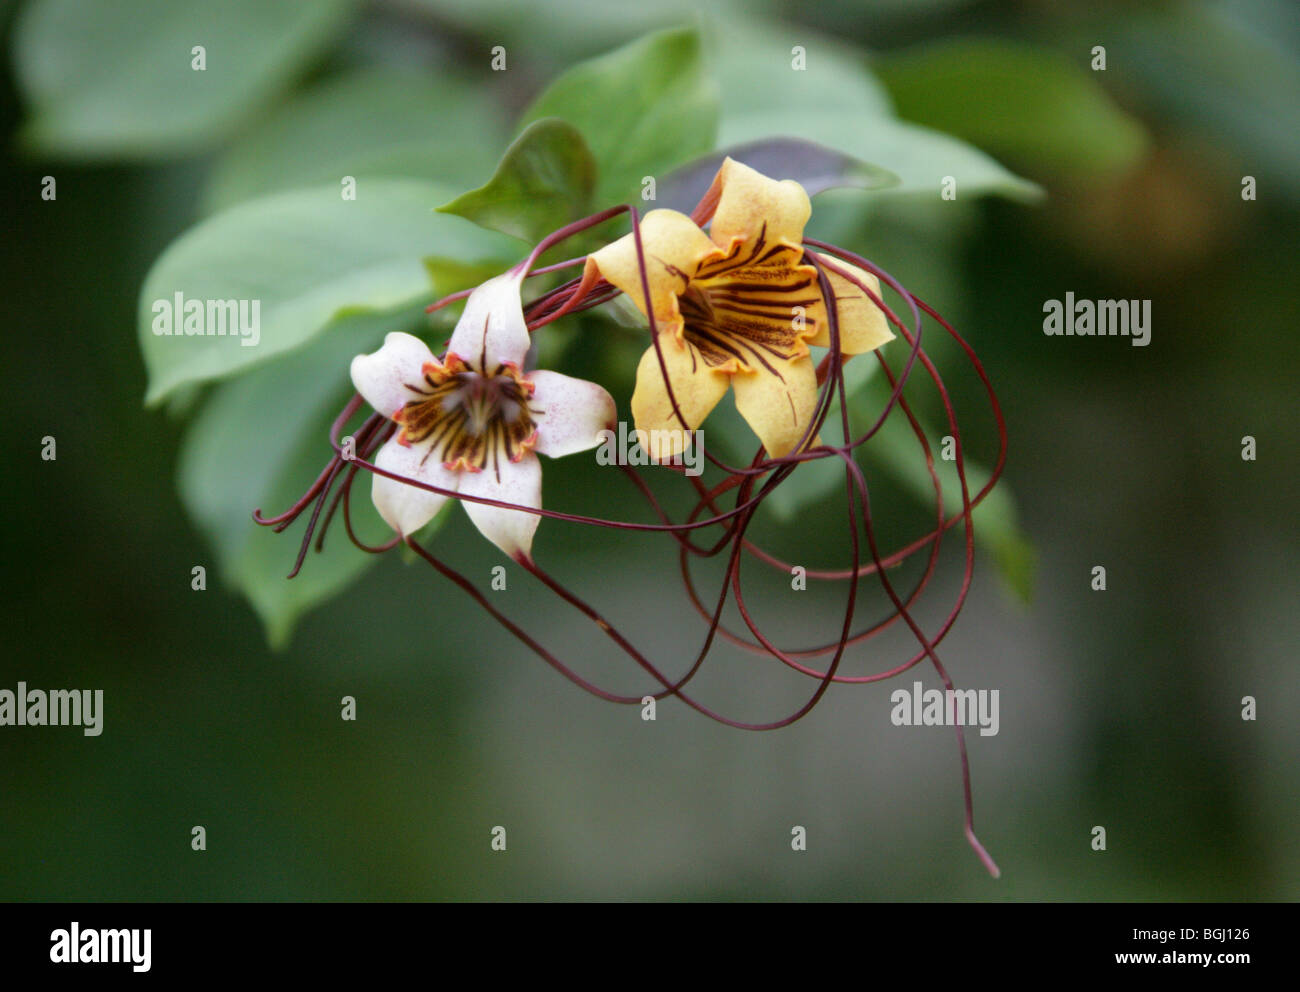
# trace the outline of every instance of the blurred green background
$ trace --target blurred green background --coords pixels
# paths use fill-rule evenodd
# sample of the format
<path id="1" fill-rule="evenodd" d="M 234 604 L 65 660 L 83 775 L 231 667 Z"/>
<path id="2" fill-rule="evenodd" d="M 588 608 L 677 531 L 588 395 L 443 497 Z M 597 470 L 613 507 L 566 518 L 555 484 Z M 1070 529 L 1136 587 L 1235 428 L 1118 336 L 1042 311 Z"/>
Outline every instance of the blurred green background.
<path id="1" fill-rule="evenodd" d="M 1300 897 L 1297 638 L 1296 436 L 1300 18 L 1290 2 L 1170 3 L 901 2 L 707 6 L 710 38 L 758 32 L 817 61 L 834 43 L 902 118 L 963 139 L 1046 192 L 1039 201 L 1010 181 L 945 203 L 932 188 L 819 196 L 812 228 L 870 256 L 949 316 L 980 354 L 1005 406 L 1010 446 L 1006 480 L 1020 514 L 1004 545 L 981 550 L 972 598 L 940 653 L 960 686 L 1001 690 L 1001 733 L 970 739 L 978 830 L 1004 872 L 992 882 L 961 839 L 961 785 L 949 730 L 891 726 L 889 692 L 910 682 L 835 687 L 804 721 L 770 734 L 727 730 L 668 700 L 652 724 L 567 684 L 428 569 L 390 554 L 339 597 L 304 615 L 284 651 L 273 651 L 249 602 L 222 582 L 212 543 L 184 512 L 176 480 L 185 411 L 143 408 L 147 380 L 136 337 L 137 296 L 164 248 L 206 214 L 254 195 L 355 170 L 399 176 L 415 160 L 457 193 L 486 182 L 518 115 L 557 72 L 652 29 L 691 21 L 696 4 L 556 3 L 545 12 L 503 2 L 408 1 L 326 5 L 263 65 L 249 44 L 243 90 L 212 111 L 209 134 L 167 119 L 173 96 L 143 62 L 126 75 L 112 58 L 138 26 L 119 12 L 116 34 L 79 18 L 76 2 L 6 4 L 4 297 L 12 317 L 3 338 L 10 483 L 4 518 L 6 632 L 0 686 L 103 688 L 104 733 L 0 727 L 0 898 L 15 900 L 783 899 L 1286 900 Z M 536 551 L 672 672 L 686 668 L 703 634 L 676 581 L 676 557 L 667 541 L 576 531 L 544 522 Z M 634 666 L 514 569 L 500 603 L 586 675 L 620 692 L 646 689 Z M 811 688 L 769 661 L 719 648 L 695 683 L 697 696 L 738 719 L 773 719 L 797 708 Z M 1043 336 L 1041 306 L 1065 296 L 1152 300 L 1152 342 Z M 829 497 L 764 526 L 776 549 L 817 566 L 844 562 L 843 510 Z M 808 642 L 838 623 L 839 592 L 811 590 L 793 611 L 785 584 L 751 568 L 754 596 L 781 635 Z M 591 465 L 579 458 L 545 465 L 549 505 L 616 516 L 643 512 L 625 486 L 592 485 Z M 933 341 L 973 455 L 988 463 L 994 441 L 977 384 L 952 349 Z M 483 582 L 498 557 L 457 512 L 433 542 L 439 553 Z M 887 471 L 872 494 L 886 542 L 915 534 L 927 515 Z M 831 92 L 811 98 L 861 150 L 893 131 L 847 114 Z M 957 590 L 962 555 L 952 540 L 921 617 L 934 625 Z M 885 636 L 850 658 L 855 673 L 883 668 L 912 650 L 905 637 Z M 336 164 L 311 143 L 324 118 L 352 142 Z M 275 416 L 240 441 L 252 453 L 276 436 Z M 234 6 L 217 18 L 235 41 L 252 36 Z M 291 563 L 297 537 L 272 542 L 277 578 Z M 348 390 L 342 367 L 319 387 L 333 401 Z M 509 71 L 492 74 L 489 49 L 507 48 Z M 791 826 L 807 827 L 808 851 L 790 851 Z M 194 565 L 209 567 L 208 591 L 190 590 Z M 489 850 L 493 826 L 507 827 L 508 852 Z M 413 142 L 411 128 L 437 119 L 437 135 Z M 340 720 L 342 696 L 357 698 L 358 720 Z M 207 851 L 190 850 L 193 825 L 207 828 Z M 1095 564 L 1108 569 L 1105 593 L 1088 585 Z M 1242 436 L 1257 438 L 1258 460 L 1241 459 Z M 43 436 L 57 438 L 57 461 L 40 459 Z M 1258 720 L 1240 719 L 1245 695 L 1258 699 Z M 1095 825 L 1107 828 L 1107 851 L 1090 848 Z M 40 198 L 46 175 L 57 177 L 57 200 Z M 1242 199 L 1242 177 L 1256 177 L 1257 199 Z M 874 587 L 861 616 L 883 609 Z M 612 388 L 625 411 L 630 378 Z"/>

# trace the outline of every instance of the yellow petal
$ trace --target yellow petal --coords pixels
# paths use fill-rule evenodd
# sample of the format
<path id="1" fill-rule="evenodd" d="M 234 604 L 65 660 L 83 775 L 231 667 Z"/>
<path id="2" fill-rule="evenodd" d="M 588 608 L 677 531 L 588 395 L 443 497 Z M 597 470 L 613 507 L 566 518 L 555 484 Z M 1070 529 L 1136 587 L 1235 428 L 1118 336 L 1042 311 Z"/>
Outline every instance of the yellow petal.
<path id="1" fill-rule="evenodd" d="M 666 386 L 656 349 L 652 346 L 643 355 L 637 370 L 637 381 L 631 403 L 635 424 L 642 444 L 656 461 L 681 453 L 685 448 L 688 436 L 676 414 Z M 729 376 L 710 369 L 693 345 L 679 340 L 672 334 L 660 334 L 664 364 L 677 406 L 688 428 L 698 427 L 726 392 Z"/>
<path id="2" fill-rule="evenodd" d="M 675 211 L 662 209 L 649 212 L 640 222 L 642 245 L 657 331 L 679 333 L 681 320 L 677 299 L 704 260 L 720 254 L 710 238 L 686 216 Z M 645 297 L 634 234 L 629 234 L 587 257 L 587 270 L 595 268 L 603 278 L 625 293 L 642 312 L 646 314 Z"/>
<path id="3" fill-rule="evenodd" d="M 794 450 L 810 421 L 816 405 L 818 391 L 814 365 L 809 357 L 805 356 L 776 364 L 776 375 L 769 371 L 739 372 L 732 377 L 737 409 L 758 436 L 771 457 L 780 457 Z M 809 447 L 819 443 L 818 438 L 810 440 Z"/>
<path id="4" fill-rule="evenodd" d="M 801 185 L 791 180 L 776 181 L 728 157 L 722 165 L 706 198 L 716 195 L 718 203 L 710 233 L 712 239 L 738 265 L 764 264 L 764 256 L 776 244 L 798 247 L 802 241 L 803 231 L 811 213 L 810 199 Z"/>
<path id="5" fill-rule="evenodd" d="M 836 297 L 841 352 L 851 355 L 872 351 L 894 338 L 884 313 L 857 285 L 827 268 L 826 273 Z M 849 272 L 867 286 L 882 300 L 879 281 L 874 275 L 838 259 L 830 259 L 831 263 Z M 809 344 L 822 347 L 830 347 L 829 328 L 819 307 L 815 334 L 809 340 Z M 818 261 L 827 261 L 823 256 L 817 255 Z"/>

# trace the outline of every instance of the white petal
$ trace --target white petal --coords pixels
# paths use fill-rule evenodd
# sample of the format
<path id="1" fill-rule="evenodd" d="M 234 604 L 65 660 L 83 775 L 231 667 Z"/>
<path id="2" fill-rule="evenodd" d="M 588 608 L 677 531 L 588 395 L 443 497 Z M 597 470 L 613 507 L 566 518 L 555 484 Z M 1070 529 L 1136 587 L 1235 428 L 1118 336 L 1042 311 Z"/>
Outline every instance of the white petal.
<path id="1" fill-rule="evenodd" d="M 413 534 L 431 520 L 449 497 L 375 474 L 372 485 L 372 499 L 380 515 L 395 531 L 404 536 Z M 375 459 L 376 466 L 399 475 L 454 491 L 458 488 L 460 473 L 445 468 L 428 445 L 400 445 L 395 437 L 383 446 Z"/>
<path id="2" fill-rule="evenodd" d="M 538 434 L 537 451 L 550 457 L 559 457 L 592 448 L 601 442 L 600 433 L 607 428 L 615 428 L 616 410 L 614 401 L 607 391 L 597 384 L 546 370 L 530 372 L 528 377 L 536 387 L 530 406 L 537 412 L 534 416 Z"/>
<path id="3" fill-rule="evenodd" d="M 425 363 L 435 361 L 434 356 L 425 343 L 412 335 L 401 332 L 392 332 L 387 335 L 383 346 L 373 354 L 356 356 L 351 363 L 351 377 L 355 388 L 376 411 L 390 418 L 408 402 L 419 395 L 405 384 L 422 382 L 422 368 Z"/>
<path id="4" fill-rule="evenodd" d="M 480 472 L 462 472 L 459 490 L 462 494 L 494 499 L 530 507 L 541 507 L 541 468 L 539 459 L 531 451 L 518 462 L 502 461 L 496 469 L 490 464 Z M 529 555 L 534 535 L 541 518 L 535 514 L 501 508 L 463 500 L 462 504 L 479 531 L 509 556 Z"/>
<path id="5" fill-rule="evenodd" d="M 521 367 L 530 345 L 530 336 L 524 320 L 521 299 L 522 276 L 507 272 L 484 282 L 468 297 L 463 313 L 451 337 L 448 348 L 472 366 L 490 374 L 499 364 L 512 363 Z"/>

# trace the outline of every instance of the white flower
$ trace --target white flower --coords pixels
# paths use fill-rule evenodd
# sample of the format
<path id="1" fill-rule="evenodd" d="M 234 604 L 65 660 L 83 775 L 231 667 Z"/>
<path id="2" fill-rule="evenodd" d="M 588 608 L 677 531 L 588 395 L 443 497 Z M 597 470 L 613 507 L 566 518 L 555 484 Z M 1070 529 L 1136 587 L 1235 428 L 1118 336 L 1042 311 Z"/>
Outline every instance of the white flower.
<path id="1" fill-rule="evenodd" d="M 401 332 L 389 333 L 381 350 L 354 358 L 350 373 L 356 389 L 375 410 L 397 422 L 402 429 L 376 454 L 375 465 L 387 471 L 450 491 L 534 508 L 541 507 L 541 469 L 537 454 L 558 457 L 598 446 L 601 432 L 615 422 L 615 405 L 609 394 L 599 385 L 549 371 L 522 372 L 530 340 L 521 305 L 522 273 L 507 273 L 484 282 L 470 295 L 441 362 L 420 339 Z M 413 534 L 434 516 L 449 497 L 375 474 L 371 496 L 381 517 L 403 537 Z M 513 558 L 528 558 L 540 516 L 462 499 L 466 512 L 482 534 Z"/>

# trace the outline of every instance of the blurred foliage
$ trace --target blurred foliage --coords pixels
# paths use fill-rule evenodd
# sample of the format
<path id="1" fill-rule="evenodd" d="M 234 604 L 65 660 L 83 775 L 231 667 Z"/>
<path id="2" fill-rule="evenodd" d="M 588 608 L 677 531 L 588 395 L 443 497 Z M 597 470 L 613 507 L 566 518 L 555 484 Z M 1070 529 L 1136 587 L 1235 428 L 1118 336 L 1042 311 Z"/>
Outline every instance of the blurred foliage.
<path id="1" fill-rule="evenodd" d="M 556 118 L 543 118 L 530 124 L 509 147 L 489 182 L 438 208 L 440 212 L 462 216 L 482 226 L 516 236 L 532 244 L 576 218 L 590 213 L 596 166 L 582 134 L 570 124 Z"/>
<path id="2" fill-rule="evenodd" d="M 864 52 L 804 30 L 798 32 L 803 69 L 793 68 L 800 56 L 790 43 L 791 33 L 759 21 L 745 20 L 715 26 L 716 61 L 723 109 L 718 138 L 720 148 L 777 135 L 800 138 L 832 147 L 884 168 L 901 178 L 900 184 L 885 193 L 933 196 L 944 176 L 957 177 L 962 195 L 998 194 L 1032 202 L 1041 193 L 1034 184 L 1017 177 L 975 147 L 947 135 L 897 119 L 885 89 L 869 73 Z"/>
<path id="3" fill-rule="evenodd" d="M 1147 150 L 1143 126 L 1116 106 L 1089 71 L 1062 55 L 1030 46 L 985 40 L 965 40 L 946 43 L 876 61 L 873 68 L 885 81 L 901 116 L 960 136 L 997 155 L 1003 155 L 1038 174 L 1090 177 L 1130 169 Z"/>
<path id="4" fill-rule="evenodd" d="M 1295 52 L 1300 40 L 1300 10 L 1289 2 L 1214 2 L 1143 6 L 1131 17 L 1121 19 L 1111 27 L 1113 57 L 1126 85 L 1142 92 L 1152 112 L 1172 126 L 1181 126 L 1235 158 L 1244 171 L 1275 181 L 1277 193 L 1293 200 L 1300 194 L 1300 105 L 1294 97 L 1300 90 L 1300 63 Z M 1086 22 L 1081 30 L 1096 30 Z"/>
<path id="5" fill-rule="evenodd" d="M 656 33 L 611 53 L 574 66 L 550 84 L 529 107 L 522 118 L 526 122 L 549 116 L 563 118 L 576 126 L 587 139 L 600 170 L 596 199 L 602 206 L 624 202 L 639 193 L 643 177 L 658 175 L 712 148 L 716 130 L 717 100 L 713 85 L 702 69 L 699 36 L 693 29 Z"/>
<path id="6" fill-rule="evenodd" d="M 59 461 L 19 467 L 18 507 L 5 519 L 13 647 L 3 680 L 104 686 L 113 702 L 107 734 L 89 751 L 80 737 L 0 735 L 7 813 L 0 835 L 8 898 L 274 898 L 693 897 L 1148 899 L 1295 898 L 1297 877 L 1291 651 L 1297 564 L 1287 521 L 1295 482 L 1294 391 L 1300 132 L 1297 7 L 1280 1 L 1023 4 L 1004 0 L 820 4 L 467 0 L 28 1 L 3 7 L 13 60 L 4 113 L 19 157 L 4 163 L 16 205 L 4 266 L 19 333 L 5 337 L 6 357 L 26 378 L 2 400 L 19 443 L 58 433 Z M 289 583 L 299 530 L 278 537 L 251 524 L 251 509 L 278 512 L 308 485 L 328 455 L 327 426 L 348 393 L 347 360 L 397 328 L 445 336 L 450 313 L 428 322 L 422 306 L 518 260 L 524 239 L 639 190 L 718 151 L 775 138 L 811 141 L 892 186 L 819 193 L 809 232 L 865 254 L 946 314 L 978 350 L 1006 403 L 1010 478 L 976 514 L 976 539 L 1030 614 L 976 591 L 943 650 L 959 657 L 963 684 L 1004 686 L 1004 733 L 971 748 L 984 837 L 1004 864 L 1002 889 L 988 889 L 958 837 L 950 740 L 890 733 L 880 696 L 831 693 L 813 717 L 782 735 L 737 736 L 662 707 L 668 742 L 572 691 L 428 576 L 390 560 L 355 582 L 371 563 L 336 532 Z M 546 525 L 538 541 L 672 658 L 694 650 L 694 626 L 655 610 L 670 556 L 612 536 L 613 563 Z M 611 307 L 547 331 L 545 361 L 609 383 L 624 411 L 644 338 Z M 263 300 L 260 346 L 170 349 L 151 333 L 151 301 L 183 296 Z M 771 518 L 810 560 L 842 564 L 841 474 L 804 466 L 771 499 Z M 1070 290 L 1079 296 L 1154 299 L 1153 345 L 1042 338 L 1041 304 Z M 934 491 L 906 424 L 895 417 L 862 456 L 879 515 L 905 505 L 923 526 Z M 961 419 L 974 487 L 997 444 L 959 351 L 926 331 Z M 516 608 L 613 682 L 638 685 L 544 599 L 512 588 Z M 568 510 L 625 516 L 629 494 L 602 491 L 577 464 L 555 463 L 546 486 Z M 789 698 L 744 662 L 703 678 L 716 697 L 766 713 Z M 824 816 L 806 862 L 757 853 L 812 809 Z M 867 360 L 850 362 L 853 421 L 869 426 L 885 383 Z M 189 571 L 210 548 L 225 583 L 253 604 L 189 591 Z M 509 865 L 479 856 L 481 822 L 520 824 Z M 724 404 L 705 425 L 709 439 L 751 456 L 753 439 Z M 464 568 L 496 563 L 490 549 L 442 536 L 438 546 Z M 947 431 L 933 395 L 908 391 L 933 447 Z M 366 720 L 340 734 L 335 702 L 344 691 L 362 697 Z M 205 820 L 220 843 L 199 860 L 177 838 Z M 382 537 L 363 482 L 352 504 L 366 537 Z M 785 620 L 821 632 L 838 621 L 834 603 Z M 1111 566 L 1112 593 L 1081 593 L 1096 561 Z M 1085 852 L 1094 823 L 1113 825 L 1110 853 Z M 1259 694 L 1263 720 L 1244 725 L 1236 711 L 1242 694 Z M 1238 443 L 1259 434 L 1261 460 L 1243 464 Z M 58 201 L 32 196 L 46 174 L 58 177 Z M 1241 199 L 1242 177 L 1257 177 L 1259 202 Z M 955 203 L 937 197 L 944 176 L 958 180 Z M 357 180 L 356 202 L 340 200 L 341 177 Z M 915 534 L 882 519 L 883 541 Z M 1088 67 L 1097 44 L 1108 49 L 1105 72 Z M 499 44 L 510 68 L 489 68 Z"/>
<path id="7" fill-rule="evenodd" d="M 41 153 L 93 158 L 145 158 L 186 153 L 211 147 L 279 95 L 343 30 L 354 5 L 350 0 L 318 0 L 308 5 L 287 0 L 230 0 L 219 5 L 196 0 L 123 0 L 109 4 L 76 0 L 37 0 L 25 6 L 15 31 L 16 69 L 34 113 L 22 136 Z M 202 54 L 204 70 L 191 68 Z"/>

